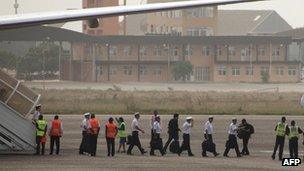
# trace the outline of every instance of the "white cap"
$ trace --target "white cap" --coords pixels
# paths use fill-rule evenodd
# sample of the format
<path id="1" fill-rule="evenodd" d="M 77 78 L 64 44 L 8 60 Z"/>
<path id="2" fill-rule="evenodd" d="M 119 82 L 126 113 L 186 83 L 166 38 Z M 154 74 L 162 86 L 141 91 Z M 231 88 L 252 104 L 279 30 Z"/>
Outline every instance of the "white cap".
<path id="1" fill-rule="evenodd" d="M 83 115 L 85 116 L 89 116 L 91 114 L 88 112 Z"/>
<path id="2" fill-rule="evenodd" d="M 137 112 L 133 115 L 135 116 L 140 114 L 141 113 Z"/>
<path id="3" fill-rule="evenodd" d="M 36 107 L 41 107 L 42 105 L 41 104 L 37 104 Z"/>
<path id="4" fill-rule="evenodd" d="M 194 119 L 190 116 L 185 118 L 187 119 L 185 120 L 189 120 Z"/>
<path id="5" fill-rule="evenodd" d="M 232 120 L 237 120 L 236 117 L 233 117 Z"/>
<path id="6" fill-rule="evenodd" d="M 210 114 L 209 119 L 213 118 L 215 117 L 211 115 Z"/>

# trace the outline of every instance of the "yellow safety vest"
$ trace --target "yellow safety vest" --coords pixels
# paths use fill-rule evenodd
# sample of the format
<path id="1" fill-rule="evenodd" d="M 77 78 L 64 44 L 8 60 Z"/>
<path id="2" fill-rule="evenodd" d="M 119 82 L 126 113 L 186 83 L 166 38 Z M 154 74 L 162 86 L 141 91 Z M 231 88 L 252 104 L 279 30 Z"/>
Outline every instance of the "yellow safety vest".
<path id="1" fill-rule="evenodd" d="M 125 128 L 125 124 L 126 123 L 122 122 L 120 123 L 119 124 L 118 133 L 118 137 L 123 138 L 123 137 L 127 137 L 127 134 L 125 130 L 120 130 L 123 125 Z"/>
<path id="2" fill-rule="evenodd" d="M 298 138 L 299 134 L 298 130 L 298 126 L 291 126 L 290 125 L 289 130 L 290 128 L 289 139 L 296 137 Z"/>
<path id="3" fill-rule="evenodd" d="M 43 136 L 45 133 L 45 131 L 47 123 L 45 120 L 37 120 L 36 123 L 37 121 L 38 129 L 36 131 L 36 136 Z"/>
<path id="4" fill-rule="evenodd" d="M 279 136 L 285 137 L 286 131 L 286 124 L 280 122 L 280 123 L 277 124 L 276 135 Z"/>

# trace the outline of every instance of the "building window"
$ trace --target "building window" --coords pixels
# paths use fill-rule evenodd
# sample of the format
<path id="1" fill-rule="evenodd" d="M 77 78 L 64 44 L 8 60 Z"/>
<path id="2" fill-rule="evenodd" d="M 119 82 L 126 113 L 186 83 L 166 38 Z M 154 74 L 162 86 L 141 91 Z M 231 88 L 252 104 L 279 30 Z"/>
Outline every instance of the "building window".
<path id="1" fill-rule="evenodd" d="M 235 56 L 236 54 L 235 47 L 231 46 L 228 47 L 228 52 L 229 56 Z"/>
<path id="2" fill-rule="evenodd" d="M 191 46 L 189 45 L 185 47 L 185 54 L 186 56 L 190 56 L 193 55 L 193 50 Z"/>
<path id="3" fill-rule="evenodd" d="M 284 67 L 280 66 L 282 67 L 276 67 L 276 75 L 284 75 Z"/>
<path id="4" fill-rule="evenodd" d="M 227 70 L 226 66 L 220 66 L 218 69 L 218 75 L 225 76 L 227 74 Z"/>
<path id="5" fill-rule="evenodd" d="M 269 72 L 269 67 L 261 67 L 260 75 L 261 74 L 262 75 L 267 74 L 268 76 Z"/>
<path id="6" fill-rule="evenodd" d="M 124 66 L 123 69 L 124 71 L 124 75 L 132 75 L 132 66 Z"/>
<path id="7" fill-rule="evenodd" d="M 110 66 L 109 73 L 111 75 L 116 75 L 117 74 L 117 70 L 116 66 Z"/>
<path id="8" fill-rule="evenodd" d="M 154 27 L 151 23 L 150 29 L 151 33 L 154 33 Z"/>
<path id="9" fill-rule="evenodd" d="M 198 27 L 196 28 L 189 28 L 187 31 L 187 35 L 190 36 L 212 36 L 213 34 L 213 29 L 210 27 Z"/>
<path id="10" fill-rule="evenodd" d="M 116 56 L 117 54 L 117 46 L 110 46 L 110 48 L 109 52 L 111 56 Z"/>
<path id="11" fill-rule="evenodd" d="M 154 55 L 159 57 L 160 55 L 161 57 L 162 50 L 162 46 L 160 45 L 156 45 L 154 48 Z"/>
<path id="12" fill-rule="evenodd" d="M 103 70 L 102 66 L 97 66 L 96 71 L 97 77 L 101 76 L 102 74 L 103 76 Z"/>
<path id="13" fill-rule="evenodd" d="M 140 66 L 140 75 L 147 75 L 148 72 L 147 67 L 148 66 Z"/>
<path id="14" fill-rule="evenodd" d="M 242 48 L 241 51 L 241 61 L 248 61 L 249 59 L 250 54 L 250 50 L 247 46 L 246 48 Z"/>
<path id="15" fill-rule="evenodd" d="M 296 67 L 288 67 L 288 75 L 293 76 L 297 75 L 296 74 Z"/>
<path id="16" fill-rule="evenodd" d="M 160 66 L 156 66 L 154 67 L 153 68 L 153 75 L 161 75 L 162 71 L 162 67 Z"/>
<path id="17" fill-rule="evenodd" d="M 238 67 L 232 67 L 232 75 L 235 76 L 239 76 L 240 74 L 240 68 Z"/>
<path id="18" fill-rule="evenodd" d="M 248 75 L 252 76 L 253 74 L 253 67 L 246 67 L 246 75 Z"/>
<path id="19" fill-rule="evenodd" d="M 132 54 L 132 50 L 131 46 L 124 46 L 124 55 L 126 56 L 130 56 Z"/>
<path id="20" fill-rule="evenodd" d="M 272 56 L 275 58 L 278 58 L 280 55 L 280 49 L 278 46 L 277 48 L 273 48 L 272 52 Z"/>
<path id="21" fill-rule="evenodd" d="M 221 47 L 217 47 L 216 50 L 216 54 L 217 56 L 221 56 L 222 55 L 222 51 Z"/>
<path id="22" fill-rule="evenodd" d="M 180 10 L 171 10 L 173 11 L 168 11 L 168 17 L 171 18 L 180 18 L 182 15 L 182 11 Z"/>
<path id="23" fill-rule="evenodd" d="M 208 18 L 212 18 L 213 16 L 213 7 L 203 7 L 199 8 L 192 8 L 187 10 L 187 13 L 188 17 L 199 18 L 203 18 L 201 17 Z"/>
<path id="24" fill-rule="evenodd" d="M 204 56 L 209 56 L 210 52 L 210 47 L 208 46 L 204 46 L 202 50 L 203 57 Z"/>
<path id="25" fill-rule="evenodd" d="M 171 54 L 171 55 L 175 57 L 179 55 L 179 48 L 176 46 L 172 49 Z"/>
<path id="26" fill-rule="evenodd" d="M 147 55 L 147 51 L 145 46 L 141 46 L 140 49 L 140 56 L 144 56 Z"/>
<path id="27" fill-rule="evenodd" d="M 258 55 L 261 56 L 265 56 L 266 54 L 266 48 L 262 47 L 263 48 L 258 48 Z"/>

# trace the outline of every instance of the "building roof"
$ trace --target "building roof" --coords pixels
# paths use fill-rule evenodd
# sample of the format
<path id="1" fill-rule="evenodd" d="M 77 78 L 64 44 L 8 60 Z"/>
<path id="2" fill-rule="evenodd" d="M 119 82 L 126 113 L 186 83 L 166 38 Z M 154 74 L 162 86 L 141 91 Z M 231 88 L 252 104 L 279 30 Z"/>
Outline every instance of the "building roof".
<path id="1" fill-rule="evenodd" d="M 292 28 L 279 14 L 272 10 L 218 10 L 218 35 L 265 35 L 273 34 L 280 31 L 290 30 Z"/>
<path id="2" fill-rule="evenodd" d="M 199 44 L 203 43 L 208 44 L 221 44 L 244 43 L 267 43 L 271 42 L 284 43 L 288 43 L 292 41 L 291 37 L 281 36 L 250 36 L 246 35 L 240 36 L 204 36 L 200 37 L 186 36 L 155 35 L 135 36 L 93 36 L 69 30 L 59 28 L 40 26 L 38 27 L 32 27 L 17 29 L 6 30 L 0 31 L 0 41 L 45 41 L 47 37 L 54 41 L 82 42 L 94 42 L 102 44 L 121 44 L 119 43 L 126 44 L 132 43 L 135 44 L 186 44 L 190 43 L 195 44 Z"/>
<path id="3" fill-rule="evenodd" d="M 286 36 L 291 37 L 295 39 L 304 39 L 304 27 L 300 27 L 302 28 L 298 28 L 289 30 L 276 33 L 277 36 Z"/>

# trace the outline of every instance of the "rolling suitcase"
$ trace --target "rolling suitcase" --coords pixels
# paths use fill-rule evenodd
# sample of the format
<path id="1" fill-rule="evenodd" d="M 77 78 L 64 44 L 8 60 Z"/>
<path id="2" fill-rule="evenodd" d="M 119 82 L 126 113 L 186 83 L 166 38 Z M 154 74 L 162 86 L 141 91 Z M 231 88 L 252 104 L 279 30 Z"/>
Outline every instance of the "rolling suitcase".
<path id="1" fill-rule="evenodd" d="M 180 149 L 179 145 L 179 141 L 174 141 L 170 144 L 169 149 L 171 153 L 178 153 L 179 147 Z"/>

